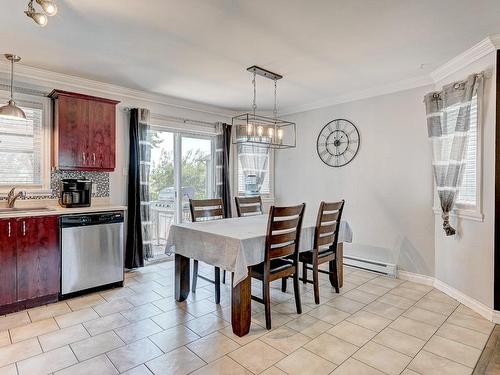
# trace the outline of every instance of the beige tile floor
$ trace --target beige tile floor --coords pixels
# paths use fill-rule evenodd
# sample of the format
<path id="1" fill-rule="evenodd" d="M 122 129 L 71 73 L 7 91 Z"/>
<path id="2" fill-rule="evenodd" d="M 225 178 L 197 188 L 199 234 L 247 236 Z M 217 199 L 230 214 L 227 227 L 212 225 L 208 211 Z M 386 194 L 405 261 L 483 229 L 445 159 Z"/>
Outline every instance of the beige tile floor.
<path id="1" fill-rule="evenodd" d="M 492 324 L 456 301 L 431 287 L 389 278 L 350 268 L 345 268 L 345 285 L 337 295 L 322 274 L 321 305 L 315 305 L 310 285 L 301 285 L 303 315 L 296 315 L 291 284 L 287 293 L 282 293 L 278 282 L 272 289 L 272 331 L 264 329 L 265 320 L 262 305 L 252 304 L 252 324 L 250 334 L 241 338 L 233 335 L 230 324 L 230 291 L 228 286 L 223 287 L 220 306 L 213 303 L 213 286 L 200 279 L 198 292 L 183 303 L 176 303 L 173 298 L 173 263 L 167 262 L 151 265 L 138 271 L 126 273 L 126 287 L 93 294 L 42 307 L 0 317 L 0 375 L 28 374 L 89 375 L 126 374 L 130 375 L 203 374 L 365 374 L 471 374 L 492 329 Z M 260 295 L 259 284 L 254 280 L 253 292 Z M 212 269 L 205 266 L 200 271 L 212 274 Z"/>

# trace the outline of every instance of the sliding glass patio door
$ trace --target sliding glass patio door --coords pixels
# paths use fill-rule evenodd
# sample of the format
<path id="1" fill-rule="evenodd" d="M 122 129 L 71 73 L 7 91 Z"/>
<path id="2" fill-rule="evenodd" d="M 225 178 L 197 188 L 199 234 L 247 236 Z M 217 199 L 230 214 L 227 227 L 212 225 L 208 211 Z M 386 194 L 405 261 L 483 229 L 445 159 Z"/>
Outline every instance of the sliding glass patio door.
<path id="1" fill-rule="evenodd" d="M 151 170 L 149 183 L 150 187 L 150 204 L 153 229 L 153 260 L 164 258 L 165 246 L 171 224 L 190 221 L 189 204 L 189 199 L 202 199 L 214 197 L 215 185 L 215 136 L 191 134 L 152 126 L 150 139 L 152 144 L 151 161 Z"/>

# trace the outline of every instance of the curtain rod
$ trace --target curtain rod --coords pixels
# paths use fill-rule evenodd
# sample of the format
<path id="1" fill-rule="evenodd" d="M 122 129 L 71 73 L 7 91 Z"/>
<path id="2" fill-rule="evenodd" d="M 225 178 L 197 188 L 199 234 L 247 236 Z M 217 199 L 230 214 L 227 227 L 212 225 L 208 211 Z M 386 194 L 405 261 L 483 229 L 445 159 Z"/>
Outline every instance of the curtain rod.
<path id="1" fill-rule="evenodd" d="M 186 124 L 200 125 L 209 126 L 216 126 L 217 122 L 210 122 L 199 120 L 195 120 L 181 117 L 151 113 L 151 118 L 162 120 L 180 122 Z M 123 111 L 128 112 L 133 108 L 129 107 L 125 107 L 124 106 Z"/>

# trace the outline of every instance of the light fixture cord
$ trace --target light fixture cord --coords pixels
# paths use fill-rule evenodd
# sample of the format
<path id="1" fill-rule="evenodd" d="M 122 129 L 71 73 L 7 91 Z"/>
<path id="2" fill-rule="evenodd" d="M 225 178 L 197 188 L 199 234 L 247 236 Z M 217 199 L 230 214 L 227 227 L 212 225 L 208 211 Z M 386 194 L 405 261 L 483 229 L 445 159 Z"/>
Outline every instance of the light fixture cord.
<path id="1" fill-rule="evenodd" d="M 254 70 L 253 74 L 253 78 L 252 82 L 253 86 L 253 113 L 255 119 L 256 110 L 257 108 L 256 99 L 256 73 Z"/>
<path id="2" fill-rule="evenodd" d="M 273 111 L 274 119 L 277 119 L 277 81 L 278 80 L 274 79 L 274 106 Z"/>
<path id="3" fill-rule="evenodd" d="M 13 100 L 13 86 L 14 68 L 14 60 L 12 57 L 11 62 L 11 71 L 10 88 L 10 95 L 12 102 Z"/>

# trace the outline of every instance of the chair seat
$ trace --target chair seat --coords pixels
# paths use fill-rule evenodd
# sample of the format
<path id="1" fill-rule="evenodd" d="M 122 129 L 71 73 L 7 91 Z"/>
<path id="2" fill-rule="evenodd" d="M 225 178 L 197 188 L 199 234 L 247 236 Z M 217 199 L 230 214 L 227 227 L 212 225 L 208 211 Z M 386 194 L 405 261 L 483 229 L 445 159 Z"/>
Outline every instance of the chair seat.
<path id="1" fill-rule="evenodd" d="M 330 261 L 334 259 L 335 259 L 335 250 L 325 249 L 318 253 L 318 258 L 319 262 L 324 261 Z M 299 255 L 299 260 L 304 263 L 312 264 L 313 260 L 313 250 L 309 250 L 311 251 L 301 252 Z"/>
<path id="2" fill-rule="evenodd" d="M 273 275 L 277 274 L 294 267 L 293 263 L 291 260 L 280 258 L 270 260 L 270 268 L 271 280 Z M 263 281 L 264 269 L 264 262 L 250 267 L 251 269 L 252 277 L 256 278 Z"/>

